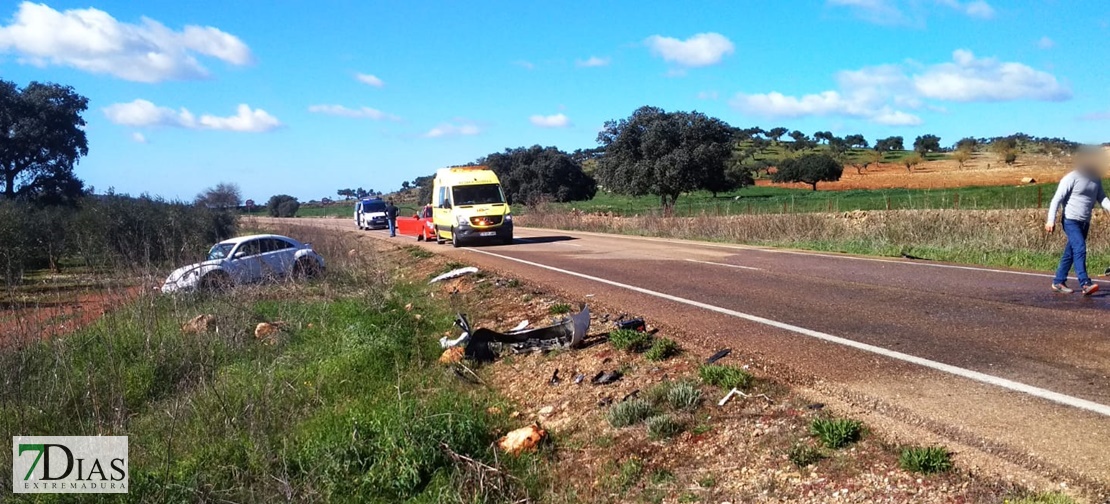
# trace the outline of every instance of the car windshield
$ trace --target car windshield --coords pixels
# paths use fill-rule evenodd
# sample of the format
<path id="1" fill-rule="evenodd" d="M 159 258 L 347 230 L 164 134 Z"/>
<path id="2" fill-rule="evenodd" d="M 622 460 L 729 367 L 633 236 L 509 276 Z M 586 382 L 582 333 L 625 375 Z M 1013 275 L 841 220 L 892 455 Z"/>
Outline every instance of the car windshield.
<path id="1" fill-rule="evenodd" d="M 385 212 L 385 204 L 379 201 L 378 202 L 364 203 L 363 206 L 363 212 L 370 213 Z"/>
<path id="2" fill-rule="evenodd" d="M 207 258 L 209 260 L 217 260 L 227 258 L 234 246 L 234 244 L 228 243 L 221 243 L 214 246 L 209 252 Z"/>
<path id="3" fill-rule="evenodd" d="M 499 184 L 478 184 L 474 185 L 455 186 L 452 191 L 453 201 L 454 205 L 459 206 L 485 204 L 505 203 L 504 197 Z"/>

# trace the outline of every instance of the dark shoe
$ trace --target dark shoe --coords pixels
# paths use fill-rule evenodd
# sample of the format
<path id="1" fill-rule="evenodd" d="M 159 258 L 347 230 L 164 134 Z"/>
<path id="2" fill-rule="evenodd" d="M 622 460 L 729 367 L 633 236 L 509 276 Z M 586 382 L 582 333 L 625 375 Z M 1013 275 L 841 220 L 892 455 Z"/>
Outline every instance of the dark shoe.
<path id="1" fill-rule="evenodd" d="M 1082 290 L 1083 296 L 1087 296 L 1091 295 L 1095 293 L 1099 290 L 1099 286 L 1094 283 L 1083 286 Z"/>
<path id="2" fill-rule="evenodd" d="M 1066 294 L 1070 294 L 1074 292 L 1074 291 L 1062 283 L 1054 283 L 1051 287 L 1054 292 Z"/>

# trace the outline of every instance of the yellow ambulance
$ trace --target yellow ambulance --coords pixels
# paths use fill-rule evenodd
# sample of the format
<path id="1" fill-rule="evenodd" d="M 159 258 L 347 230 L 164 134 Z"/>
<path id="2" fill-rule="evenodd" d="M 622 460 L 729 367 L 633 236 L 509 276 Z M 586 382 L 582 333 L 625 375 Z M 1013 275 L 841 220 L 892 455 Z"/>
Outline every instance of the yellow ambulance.
<path id="1" fill-rule="evenodd" d="M 509 204 L 496 174 L 483 165 L 439 169 L 433 183 L 432 203 L 434 232 L 438 243 L 444 243 L 449 239 L 456 248 L 470 242 L 484 241 L 511 244 L 513 240 L 513 224 Z"/>

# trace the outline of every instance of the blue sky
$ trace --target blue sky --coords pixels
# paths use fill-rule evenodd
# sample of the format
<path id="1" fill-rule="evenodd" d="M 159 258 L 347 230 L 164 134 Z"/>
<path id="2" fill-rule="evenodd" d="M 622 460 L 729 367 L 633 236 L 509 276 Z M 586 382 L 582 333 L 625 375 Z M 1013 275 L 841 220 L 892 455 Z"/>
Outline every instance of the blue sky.
<path id="1" fill-rule="evenodd" d="M 357 186 L 389 191 L 405 180 L 507 148 L 540 144 L 570 150 L 593 146 L 603 121 L 625 117 L 641 105 L 706 112 L 739 127 L 758 126 L 878 136 L 938 134 L 947 145 L 964 136 L 990 136 L 1021 132 L 1091 142 L 1110 141 L 1110 71 L 1110 3 L 1103 1 L 914 0 L 498 2 L 356 1 L 236 1 L 143 2 L 88 0 L 0 4 L 0 77 L 23 85 L 32 80 L 68 83 L 91 100 L 87 115 L 90 152 L 77 174 L 96 189 L 187 199 L 221 180 L 240 184 L 246 197 L 263 200 L 276 193 L 290 193 L 304 200 L 335 196 L 335 189 Z"/>

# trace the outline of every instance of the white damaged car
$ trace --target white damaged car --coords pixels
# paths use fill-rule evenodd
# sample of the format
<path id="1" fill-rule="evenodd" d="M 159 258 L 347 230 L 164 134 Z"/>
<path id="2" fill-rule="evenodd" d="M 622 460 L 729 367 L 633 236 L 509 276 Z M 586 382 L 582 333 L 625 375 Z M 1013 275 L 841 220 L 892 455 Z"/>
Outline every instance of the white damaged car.
<path id="1" fill-rule="evenodd" d="M 205 261 L 180 268 L 171 273 L 160 288 L 163 293 L 170 293 L 195 290 L 216 290 L 239 284 L 260 282 L 266 280 L 301 277 L 314 277 L 324 272 L 325 260 L 308 244 L 282 235 L 250 235 L 222 241 L 212 247 Z"/>

